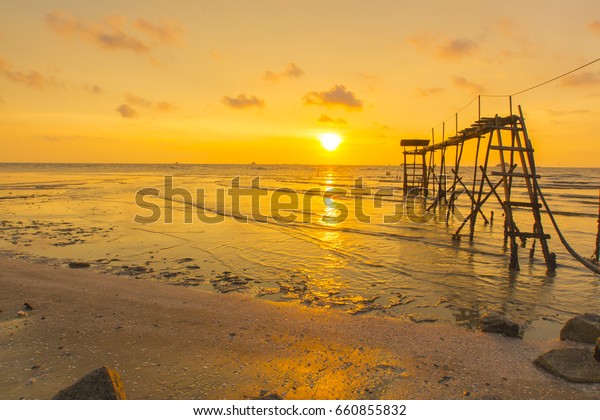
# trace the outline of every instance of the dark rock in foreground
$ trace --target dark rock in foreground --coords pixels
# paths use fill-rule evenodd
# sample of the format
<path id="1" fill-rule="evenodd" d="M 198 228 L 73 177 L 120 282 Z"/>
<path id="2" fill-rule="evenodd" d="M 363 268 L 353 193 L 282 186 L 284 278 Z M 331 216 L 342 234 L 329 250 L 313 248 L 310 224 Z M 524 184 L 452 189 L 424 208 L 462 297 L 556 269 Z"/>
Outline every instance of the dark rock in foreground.
<path id="1" fill-rule="evenodd" d="M 500 313 L 498 312 L 490 312 L 483 315 L 480 319 L 480 327 L 481 331 L 486 332 L 500 333 L 510 337 L 518 337 L 520 330 L 519 324 L 509 319 Z"/>
<path id="2" fill-rule="evenodd" d="M 599 337 L 596 342 L 595 350 L 594 355 L 595 360 L 600 363 L 600 337 Z"/>
<path id="3" fill-rule="evenodd" d="M 104 366 L 89 373 L 81 378 L 74 384 L 58 392 L 52 399 L 57 400 L 122 400 L 126 399 L 119 373 L 105 366 Z"/>
<path id="4" fill-rule="evenodd" d="M 567 321 L 560 333 L 560 340 L 569 340 L 593 344 L 595 344 L 598 337 L 600 337 L 600 315 L 585 313 L 587 314 L 580 315 Z"/>
<path id="5" fill-rule="evenodd" d="M 261 390 L 258 397 L 257 397 L 251 399 L 258 400 L 283 400 L 283 397 L 276 392 L 270 392 L 267 390 Z"/>
<path id="6" fill-rule="evenodd" d="M 543 354 L 536 359 L 534 363 L 538 366 L 543 368 L 556 375 L 571 382 L 586 383 L 600 383 L 600 365 L 594 361 L 593 354 L 590 349 L 582 348 L 565 348 L 561 349 L 555 349 Z"/>
<path id="7" fill-rule="evenodd" d="M 68 265 L 69 268 L 74 269 L 84 268 L 88 268 L 90 267 L 90 263 L 86 262 L 70 262 Z"/>

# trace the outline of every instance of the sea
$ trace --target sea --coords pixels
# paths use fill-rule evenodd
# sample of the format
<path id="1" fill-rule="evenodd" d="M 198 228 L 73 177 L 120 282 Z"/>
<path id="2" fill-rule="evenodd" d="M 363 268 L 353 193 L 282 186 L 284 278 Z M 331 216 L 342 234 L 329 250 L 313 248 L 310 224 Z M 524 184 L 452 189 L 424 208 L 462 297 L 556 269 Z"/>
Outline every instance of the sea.
<path id="1" fill-rule="evenodd" d="M 600 278 L 566 252 L 544 210 L 541 215 L 550 250 L 556 254 L 557 271 L 549 273 L 538 242 L 532 254 L 533 239 L 519 249 L 520 271 L 509 271 L 510 251 L 505 242 L 503 210 L 492 193 L 476 219 L 472 241 L 469 236 L 470 223 L 460 230 L 460 239 L 452 238 L 472 210 L 467 193 L 458 195 L 452 213 L 443 202 L 433 205 L 438 193 L 433 185 L 427 197 L 403 197 L 401 166 L 221 165 L 183 164 L 76 164 L 0 163 L 0 256 L 38 263 L 67 266 L 82 262 L 86 269 L 119 275 L 126 281 L 130 276 L 187 288 L 191 296 L 198 290 L 227 294 L 240 293 L 252 298 L 286 302 L 353 314 L 405 318 L 416 323 L 450 322 L 476 330 L 481 314 L 498 310 L 522 325 L 523 340 L 557 340 L 561 328 L 571 316 L 587 312 L 600 313 Z M 540 187 L 568 243 L 585 258 L 594 255 L 598 233 L 600 168 L 548 168 L 538 168 Z M 479 192 L 480 177 L 473 167 L 462 167 L 461 182 Z M 524 208 L 513 215 L 521 231 L 531 231 L 533 222 L 531 209 Z M 527 198 L 525 185 L 515 180 L 512 199 L 521 202 Z M 491 189 L 484 183 L 483 195 Z M 449 185 L 454 175 L 447 173 Z"/>

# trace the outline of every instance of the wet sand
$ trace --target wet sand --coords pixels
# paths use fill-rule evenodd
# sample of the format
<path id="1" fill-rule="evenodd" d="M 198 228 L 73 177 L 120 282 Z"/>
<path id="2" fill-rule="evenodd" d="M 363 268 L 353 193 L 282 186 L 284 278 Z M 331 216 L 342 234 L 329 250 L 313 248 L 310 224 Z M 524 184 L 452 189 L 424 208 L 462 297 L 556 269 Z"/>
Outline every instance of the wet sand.
<path id="1" fill-rule="evenodd" d="M 558 341 L 530 342 L 469 330 L 450 324 L 415 323 L 408 320 L 349 314 L 323 309 L 307 308 L 295 303 L 277 303 L 253 299 L 243 295 L 212 293 L 142 280 L 92 272 L 88 269 L 71 269 L 0 258 L 0 399 L 47 399 L 86 373 L 102 365 L 116 368 L 120 373 L 129 399 L 249 399 L 271 394 L 287 399 L 543 399 L 599 398 L 600 385 L 572 384 L 537 369 L 532 362 L 543 351 L 564 345 Z M 18 311 L 28 312 L 28 316 L 17 316 Z M 26 310 L 23 303 L 28 303 L 34 309 Z"/>

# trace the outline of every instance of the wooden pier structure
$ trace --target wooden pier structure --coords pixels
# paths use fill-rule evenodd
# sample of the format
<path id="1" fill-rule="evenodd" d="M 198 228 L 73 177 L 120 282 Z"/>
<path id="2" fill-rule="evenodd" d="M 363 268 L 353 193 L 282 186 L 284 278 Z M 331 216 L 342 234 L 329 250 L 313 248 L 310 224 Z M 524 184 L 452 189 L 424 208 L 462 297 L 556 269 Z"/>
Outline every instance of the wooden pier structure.
<path id="1" fill-rule="evenodd" d="M 490 222 L 481 209 L 491 197 L 498 202 L 504 213 L 504 243 L 510 247 L 510 270 L 519 270 L 518 249 L 526 247 L 528 240 L 532 240 L 529 255 L 533 257 L 536 243 L 539 243 L 548 271 L 553 273 L 556 268 L 556 255 L 549 250 L 548 241 L 551 237 L 544 231 L 541 214 L 540 190 L 534 156 L 534 148 L 528 134 L 521 106 L 516 115 L 512 115 L 512 103 L 510 116 L 479 117 L 471 126 L 438 143 L 422 140 L 409 139 L 400 141 L 404 151 L 404 195 L 434 198 L 427 210 L 434 212 L 446 210 L 446 224 L 454 213 L 457 199 L 463 194 L 467 195 L 470 202 L 470 212 L 462 221 L 452 237 L 457 240 L 461 239 L 463 229 L 468 226 L 468 238 L 473 241 L 477 218 L 481 216 L 485 224 Z M 467 186 L 460 173 L 464 146 L 469 141 L 476 143 L 475 161 L 471 185 Z M 513 186 L 517 183 L 525 188 L 525 198 L 514 199 Z M 491 154 L 497 154 L 500 163 L 496 166 L 489 166 Z M 453 166 L 447 162 L 450 149 L 455 149 Z M 521 211 L 518 226 L 513 215 L 517 209 Z M 523 210 L 530 216 L 530 222 L 523 222 Z M 436 166 L 435 153 L 439 153 L 439 165 Z M 446 173 L 449 165 L 451 175 Z"/>

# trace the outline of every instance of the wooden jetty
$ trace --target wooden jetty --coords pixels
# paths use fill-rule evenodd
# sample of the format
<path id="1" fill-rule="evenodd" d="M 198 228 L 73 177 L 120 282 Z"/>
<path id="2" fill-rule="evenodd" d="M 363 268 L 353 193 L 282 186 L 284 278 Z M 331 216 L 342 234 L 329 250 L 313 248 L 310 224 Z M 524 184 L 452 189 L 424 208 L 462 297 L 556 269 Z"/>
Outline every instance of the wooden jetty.
<path id="1" fill-rule="evenodd" d="M 481 216 L 486 224 L 488 220 L 482 211 L 484 204 L 491 198 L 497 200 L 504 212 L 504 241 L 510 243 L 510 270 L 519 270 L 518 248 L 525 247 L 528 240 L 532 239 L 532 246 L 529 253 L 533 257 L 536 242 L 539 242 L 548 271 L 553 273 L 556 268 L 556 255 L 549 250 L 548 243 L 550 236 L 544 231 L 541 214 L 540 190 L 534 156 L 533 146 L 528 134 L 522 110 L 519 105 L 518 114 L 504 117 L 480 117 L 469 127 L 438 143 L 414 139 L 401 140 L 401 144 L 404 148 L 404 196 L 420 195 L 425 198 L 433 195 L 433 201 L 428 208 L 432 212 L 445 207 L 447 223 L 454 212 L 456 201 L 461 194 L 466 193 L 470 202 L 470 212 L 454 233 L 453 239 L 459 240 L 463 229 L 468 225 L 469 240 L 473 241 L 477 217 Z M 470 187 L 466 185 L 461 174 L 461 167 L 464 145 L 471 140 L 476 144 L 475 160 L 472 183 Z M 513 216 L 515 209 L 525 210 L 530 215 L 531 223 L 526 223 L 529 229 L 518 226 Z M 517 200 L 513 198 L 513 185 L 517 179 L 526 189 L 526 198 Z M 489 167 L 491 153 L 497 153 L 500 161 L 499 167 Z M 455 149 L 455 157 L 453 166 L 446 163 L 449 149 Z M 439 164 L 436 169 L 435 152 L 440 152 Z M 449 165 L 451 174 L 449 181 L 447 171 Z M 480 154 L 483 162 L 479 164 Z"/>

